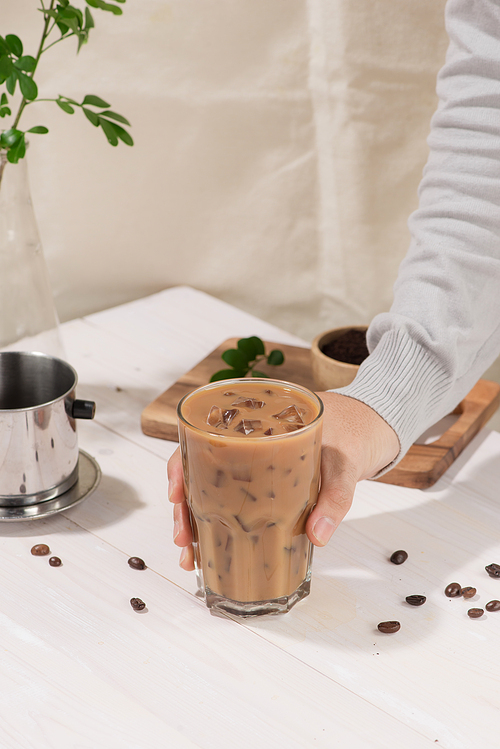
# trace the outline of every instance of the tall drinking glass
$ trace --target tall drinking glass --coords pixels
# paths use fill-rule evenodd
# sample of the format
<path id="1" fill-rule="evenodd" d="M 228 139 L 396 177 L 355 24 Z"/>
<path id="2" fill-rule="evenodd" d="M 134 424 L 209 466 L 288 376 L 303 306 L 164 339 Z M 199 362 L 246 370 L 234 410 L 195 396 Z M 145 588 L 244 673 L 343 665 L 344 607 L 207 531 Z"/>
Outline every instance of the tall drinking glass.
<path id="1" fill-rule="evenodd" d="M 231 380 L 210 384 L 194 391 L 180 401 L 177 409 L 179 433 L 184 475 L 184 489 L 191 517 L 198 584 L 208 607 L 242 616 L 284 613 L 310 592 L 312 546 L 305 533 L 306 521 L 317 499 L 319 485 L 323 404 L 314 393 L 298 385 L 276 380 L 253 378 Z"/>

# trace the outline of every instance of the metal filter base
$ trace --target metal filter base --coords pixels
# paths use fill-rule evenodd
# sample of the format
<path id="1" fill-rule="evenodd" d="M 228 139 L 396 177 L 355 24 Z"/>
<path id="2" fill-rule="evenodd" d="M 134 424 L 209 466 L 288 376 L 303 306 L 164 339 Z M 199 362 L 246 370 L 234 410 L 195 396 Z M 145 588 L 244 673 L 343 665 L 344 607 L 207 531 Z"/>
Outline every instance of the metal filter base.
<path id="1" fill-rule="evenodd" d="M 89 496 L 97 487 L 101 478 L 101 469 L 95 459 L 82 450 L 79 449 L 78 480 L 68 491 L 53 499 L 43 501 L 39 503 L 25 506 L 0 506 L 0 522 L 33 520 L 46 517 L 70 508 Z"/>

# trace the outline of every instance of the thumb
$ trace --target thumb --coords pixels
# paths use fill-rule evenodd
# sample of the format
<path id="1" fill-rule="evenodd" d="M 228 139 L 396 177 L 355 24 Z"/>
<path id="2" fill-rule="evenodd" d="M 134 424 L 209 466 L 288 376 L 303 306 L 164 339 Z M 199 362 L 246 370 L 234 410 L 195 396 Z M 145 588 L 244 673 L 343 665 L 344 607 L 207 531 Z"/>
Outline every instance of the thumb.
<path id="1" fill-rule="evenodd" d="M 339 525 L 351 507 L 357 481 L 354 472 L 339 466 L 338 454 L 331 448 L 324 447 L 322 452 L 321 467 L 321 486 L 317 502 L 308 519 L 306 526 L 306 532 L 310 541 L 317 546 L 324 546 L 330 539 L 333 533 Z"/>

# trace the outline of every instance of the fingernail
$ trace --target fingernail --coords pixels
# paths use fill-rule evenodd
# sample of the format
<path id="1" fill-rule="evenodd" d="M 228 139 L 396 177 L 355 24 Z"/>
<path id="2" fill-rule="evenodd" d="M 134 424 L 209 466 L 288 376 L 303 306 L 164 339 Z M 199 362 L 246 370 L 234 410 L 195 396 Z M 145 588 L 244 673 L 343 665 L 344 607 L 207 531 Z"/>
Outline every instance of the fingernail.
<path id="1" fill-rule="evenodd" d="M 325 545 L 330 539 L 336 527 L 334 523 L 330 518 L 326 517 L 320 517 L 316 523 L 313 528 L 313 533 L 316 538 L 321 545 Z"/>
<path id="2" fill-rule="evenodd" d="M 182 566 L 185 560 L 187 555 L 188 547 L 183 547 L 180 555 L 179 562 L 179 566 L 183 567 Z"/>
<path id="3" fill-rule="evenodd" d="M 179 523 L 178 522 L 174 522 L 173 531 L 173 536 L 174 542 L 177 537 L 180 531 Z"/>
<path id="4" fill-rule="evenodd" d="M 172 493 L 172 483 L 169 478 L 168 483 L 168 500 L 170 501 Z"/>

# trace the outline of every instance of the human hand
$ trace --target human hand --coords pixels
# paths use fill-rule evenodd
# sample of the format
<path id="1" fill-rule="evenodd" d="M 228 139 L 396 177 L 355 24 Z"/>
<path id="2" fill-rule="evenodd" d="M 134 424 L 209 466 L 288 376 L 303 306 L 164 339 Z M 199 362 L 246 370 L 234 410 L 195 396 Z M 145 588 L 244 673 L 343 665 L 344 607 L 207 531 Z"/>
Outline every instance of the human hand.
<path id="1" fill-rule="evenodd" d="M 174 526 L 173 533 L 174 542 L 177 546 L 182 547 L 179 563 L 182 568 L 189 571 L 194 569 L 194 554 L 192 544 L 193 537 L 189 517 L 189 512 L 184 493 L 182 460 L 181 457 L 180 448 L 178 447 L 170 458 L 167 464 L 168 490 L 168 500 L 174 504 L 173 511 Z"/>
<path id="2" fill-rule="evenodd" d="M 311 542 L 318 546 L 324 546 L 347 513 L 352 503 L 356 483 L 360 480 L 372 477 L 395 459 L 399 452 L 399 441 L 393 429 L 372 409 L 360 401 L 332 392 L 318 393 L 324 404 L 324 416 L 321 467 L 321 487 L 317 502 L 307 521 L 306 532 Z M 188 508 L 184 495 L 181 457 L 179 447 L 168 461 L 167 470 L 169 482 L 169 499 L 174 505 L 174 543 L 182 548 L 180 566 L 186 570 L 194 570 L 194 558 Z"/>
<path id="3" fill-rule="evenodd" d="M 357 481 L 374 476 L 396 458 L 400 449 L 398 437 L 392 428 L 371 408 L 365 404 L 352 398 L 331 392 L 318 393 L 324 405 L 324 412 L 321 465 L 321 484 L 318 500 L 307 521 L 306 532 L 311 542 L 317 546 L 324 546 L 347 513 L 351 506 Z"/>

